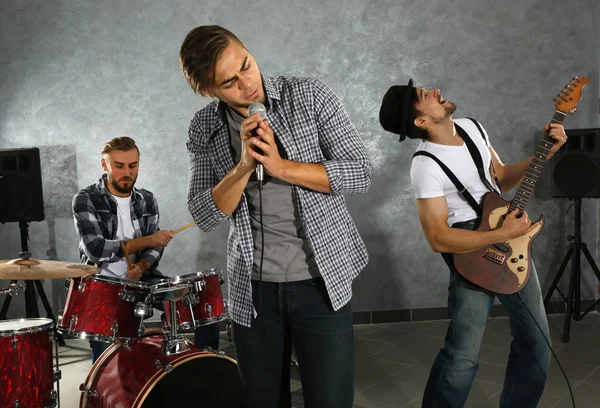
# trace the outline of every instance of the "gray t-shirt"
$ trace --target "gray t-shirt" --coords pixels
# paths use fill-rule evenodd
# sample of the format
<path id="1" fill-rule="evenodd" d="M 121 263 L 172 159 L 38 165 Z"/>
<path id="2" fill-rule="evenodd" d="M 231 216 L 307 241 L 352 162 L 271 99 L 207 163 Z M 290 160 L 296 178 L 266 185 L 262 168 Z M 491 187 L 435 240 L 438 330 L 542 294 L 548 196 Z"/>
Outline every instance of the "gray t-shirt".
<path id="1" fill-rule="evenodd" d="M 320 276 L 312 251 L 305 237 L 304 228 L 297 207 L 297 200 L 289 183 L 269 176 L 265 173 L 265 180 L 262 191 L 263 203 L 264 249 L 262 277 L 263 281 L 278 282 L 286 282 L 304 280 Z M 258 279 L 260 263 L 262 238 L 260 231 L 260 209 L 259 192 L 254 175 L 248 183 L 245 189 L 250 215 L 251 226 L 254 242 L 254 262 L 252 279 Z M 233 150 L 235 163 L 239 162 L 241 157 L 241 143 L 240 128 L 244 118 L 231 109 L 226 108 L 229 128 L 230 142 Z M 286 157 L 283 147 L 278 142 L 278 150 L 281 156 Z"/>

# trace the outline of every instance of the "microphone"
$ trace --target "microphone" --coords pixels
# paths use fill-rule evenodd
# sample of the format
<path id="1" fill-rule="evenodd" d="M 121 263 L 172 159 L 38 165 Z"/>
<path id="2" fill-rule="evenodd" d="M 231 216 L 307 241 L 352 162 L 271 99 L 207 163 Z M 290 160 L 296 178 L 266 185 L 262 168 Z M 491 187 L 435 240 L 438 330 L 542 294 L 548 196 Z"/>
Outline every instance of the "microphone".
<path id="1" fill-rule="evenodd" d="M 265 106 L 261 103 L 251 103 L 248 109 L 248 115 L 249 117 L 257 113 L 264 119 L 266 119 L 266 110 Z M 263 186 L 264 178 L 264 169 L 262 163 L 257 163 L 256 168 L 256 173 L 258 188 L 262 190 Z M 255 151 L 260 154 L 263 154 L 262 150 L 254 146 Z M 252 131 L 253 135 L 256 135 L 255 130 Z"/>

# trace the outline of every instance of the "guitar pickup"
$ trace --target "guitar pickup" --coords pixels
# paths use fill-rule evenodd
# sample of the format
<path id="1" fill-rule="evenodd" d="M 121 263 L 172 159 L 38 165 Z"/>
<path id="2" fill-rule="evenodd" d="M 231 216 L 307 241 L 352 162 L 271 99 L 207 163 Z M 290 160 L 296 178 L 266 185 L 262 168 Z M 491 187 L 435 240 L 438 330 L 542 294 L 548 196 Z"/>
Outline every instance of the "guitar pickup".
<path id="1" fill-rule="evenodd" d="M 493 262 L 497 264 L 503 264 L 507 256 L 503 254 L 498 251 L 494 250 L 495 249 L 488 248 L 484 254 L 484 258 Z"/>

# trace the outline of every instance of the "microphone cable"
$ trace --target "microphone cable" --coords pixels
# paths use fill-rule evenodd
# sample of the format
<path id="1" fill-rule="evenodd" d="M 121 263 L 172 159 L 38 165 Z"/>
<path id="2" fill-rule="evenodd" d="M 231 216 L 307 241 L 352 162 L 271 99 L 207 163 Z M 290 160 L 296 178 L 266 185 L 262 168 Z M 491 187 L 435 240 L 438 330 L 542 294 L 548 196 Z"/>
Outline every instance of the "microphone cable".
<path id="1" fill-rule="evenodd" d="M 261 250 L 259 270 L 258 304 L 259 311 L 262 307 L 262 275 L 264 252 L 264 242 L 265 244 L 264 236 L 263 213 L 263 209 L 262 188 L 263 188 L 262 183 L 258 185 L 259 197 L 259 213 L 260 223 L 261 245 Z M 258 309 L 257 312 L 258 315 Z"/>
<path id="2" fill-rule="evenodd" d="M 574 396 L 572 388 L 567 375 L 559 361 L 553 349 L 549 340 L 544 333 L 541 327 L 524 301 L 519 292 L 516 292 L 517 295 L 527 311 L 538 328 L 541 334 L 549 348 L 563 375 L 567 383 L 572 402 L 573 408 L 576 408 Z M 502 189 L 493 164 L 493 160 L 492 159 L 491 164 L 494 174 L 493 178 L 494 178 L 499 190 L 499 194 L 501 198 L 504 198 L 502 193 Z"/>
<path id="3" fill-rule="evenodd" d="M 563 375 L 567 383 L 569 390 L 573 407 L 576 408 L 574 396 L 572 388 L 567 376 L 554 351 L 549 340 L 548 340 L 541 327 L 524 301 L 519 292 L 516 292 L 517 295 L 523 304 L 538 328 L 549 348 Z"/>

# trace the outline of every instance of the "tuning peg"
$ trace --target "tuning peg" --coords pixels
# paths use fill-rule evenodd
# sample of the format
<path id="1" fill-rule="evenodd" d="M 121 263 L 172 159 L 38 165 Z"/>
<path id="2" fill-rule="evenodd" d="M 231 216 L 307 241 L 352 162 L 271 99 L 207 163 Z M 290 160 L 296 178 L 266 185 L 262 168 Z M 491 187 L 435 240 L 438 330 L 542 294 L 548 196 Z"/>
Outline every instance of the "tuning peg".
<path id="1" fill-rule="evenodd" d="M 555 103 L 557 100 L 557 98 L 552 98 L 552 99 Z"/>
<path id="2" fill-rule="evenodd" d="M 576 76 L 572 77 L 572 80 L 578 80 L 578 78 L 579 77 Z"/>

